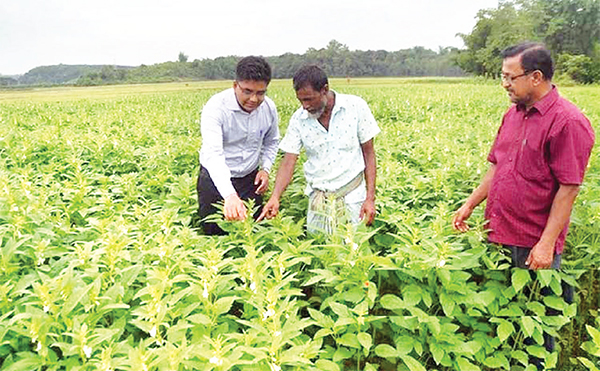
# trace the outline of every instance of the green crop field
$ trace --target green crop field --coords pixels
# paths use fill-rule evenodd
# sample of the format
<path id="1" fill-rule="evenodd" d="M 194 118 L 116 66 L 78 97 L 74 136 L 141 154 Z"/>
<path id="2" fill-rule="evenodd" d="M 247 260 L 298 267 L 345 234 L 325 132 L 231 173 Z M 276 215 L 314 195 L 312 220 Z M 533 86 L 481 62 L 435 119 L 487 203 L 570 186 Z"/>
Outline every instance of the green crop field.
<path id="1" fill-rule="evenodd" d="M 310 239 L 303 230 L 307 201 L 302 193 L 304 179 L 299 165 L 282 202 L 282 214 L 273 221 L 222 223 L 229 236 L 205 238 L 196 231 L 196 187 L 200 139 L 199 110 L 212 94 L 232 85 L 231 81 L 0 91 L 0 370 L 112 370 L 183 370 L 536 370 L 528 358 L 540 357 L 547 370 L 597 370 L 600 366 L 600 253 L 600 161 L 595 147 L 572 217 L 562 271 L 510 270 L 506 251 L 485 241 L 482 205 L 475 211 L 468 234 L 453 233 L 450 223 L 452 215 L 487 171 L 486 157 L 509 101 L 499 83 L 470 79 L 332 79 L 333 90 L 362 96 L 369 104 L 383 131 L 375 140 L 378 159 L 377 202 L 378 215 L 373 228 L 342 226 L 331 238 Z M 600 133 L 600 86 L 564 87 L 559 91 L 579 106 Z M 282 133 L 298 105 L 289 81 L 272 81 L 268 93 L 278 106 Z M 549 354 L 542 345 L 544 332 L 557 336 L 557 351 Z M 567 304 L 562 297 L 564 284 L 576 285 L 575 301 Z"/>

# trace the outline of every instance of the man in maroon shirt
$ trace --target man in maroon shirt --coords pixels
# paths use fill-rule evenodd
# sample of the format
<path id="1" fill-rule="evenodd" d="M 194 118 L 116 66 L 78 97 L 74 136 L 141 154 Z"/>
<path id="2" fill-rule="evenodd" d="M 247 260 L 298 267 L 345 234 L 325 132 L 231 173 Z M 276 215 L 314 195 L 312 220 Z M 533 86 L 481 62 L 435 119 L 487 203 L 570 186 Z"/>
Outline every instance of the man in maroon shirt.
<path id="1" fill-rule="evenodd" d="M 514 104 L 505 115 L 488 158 L 491 165 L 481 183 L 458 210 L 453 219 L 453 227 L 462 232 L 468 230 L 467 220 L 475 207 L 488 198 L 485 214 L 490 231 L 488 237 L 490 241 L 510 247 L 514 267 L 534 269 L 559 268 L 571 210 L 583 178 L 594 141 L 594 133 L 589 121 L 574 105 L 559 95 L 557 89 L 552 83 L 553 65 L 550 53 L 542 44 L 524 43 L 506 49 L 503 53 L 502 84 Z"/>

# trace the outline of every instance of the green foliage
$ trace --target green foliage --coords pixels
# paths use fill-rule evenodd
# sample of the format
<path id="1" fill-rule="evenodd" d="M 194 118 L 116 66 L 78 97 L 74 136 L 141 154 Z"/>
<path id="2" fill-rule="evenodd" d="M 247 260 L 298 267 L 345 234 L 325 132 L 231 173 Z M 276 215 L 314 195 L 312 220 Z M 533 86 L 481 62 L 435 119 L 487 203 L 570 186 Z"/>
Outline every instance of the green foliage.
<path id="1" fill-rule="evenodd" d="M 478 13 L 476 24 L 470 34 L 460 34 L 464 42 L 466 49 L 456 54 L 455 61 L 465 72 L 490 77 L 499 77 L 501 65 L 501 52 L 507 47 L 525 41 L 536 41 L 545 43 L 554 56 L 562 58 L 562 70 L 559 66 L 559 71 L 569 76 L 575 81 L 587 83 L 600 80 L 598 69 L 600 58 L 595 51 L 600 40 L 600 3 L 595 0 L 517 0 L 513 1 L 501 1 L 496 9 L 483 9 Z"/>
<path id="2" fill-rule="evenodd" d="M 472 231 L 458 235 L 449 226 L 452 213 L 477 183 L 487 167 L 485 159 L 507 103 L 498 86 L 470 80 L 359 80 L 331 79 L 333 89 L 365 97 L 383 130 L 376 140 L 378 159 L 378 215 L 374 228 L 341 226 L 332 237 L 313 239 L 304 233 L 306 203 L 300 166 L 282 202 L 282 215 L 270 222 L 219 222 L 231 234 L 220 237 L 200 236 L 194 228 L 199 146 L 198 110 L 216 90 L 214 85 L 204 84 L 173 91 L 173 84 L 154 86 L 149 94 L 142 86 L 103 97 L 104 89 L 80 89 L 73 100 L 54 97 L 50 103 L 29 98 L 0 103 L 0 363 L 2 370 L 460 370 L 531 370 L 530 356 L 541 358 L 547 369 L 578 370 L 598 368 L 598 274 L 600 237 L 598 162 L 595 151 L 575 209 L 563 264 L 570 272 L 510 270 L 505 250 L 486 242 L 481 208 L 472 216 Z M 600 120 L 597 87 L 560 90 L 584 109 L 595 126 Z M 297 104 L 290 84 L 273 83 L 268 93 L 277 102 L 283 130 Z M 562 297 L 562 282 L 578 285 L 577 303 L 569 304 Z M 542 345 L 544 332 L 559 338 L 559 351 L 549 354 Z"/>
<path id="3" fill-rule="evenodd" d="M 585 55 L 579 55 L 561 54 L 557 61 L 557 73 L 564 74 L 574 81 L 582 83 L 592 83 L 600 80 L 600 58 L 597 62 Z"/>

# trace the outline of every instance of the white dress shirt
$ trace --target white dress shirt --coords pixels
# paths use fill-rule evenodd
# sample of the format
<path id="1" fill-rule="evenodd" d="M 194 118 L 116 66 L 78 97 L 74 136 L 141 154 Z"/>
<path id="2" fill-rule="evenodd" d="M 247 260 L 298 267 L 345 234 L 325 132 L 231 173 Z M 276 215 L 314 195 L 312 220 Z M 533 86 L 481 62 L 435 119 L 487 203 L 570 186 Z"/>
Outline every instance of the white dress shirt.
<path id="1" fill-rule="evenodd" d="M 239 105 L 235 96 L 234 89 L 230 88 L 211 97 L 202 110 L 200 123 L 202 140 L 202 144 L 200 152 L 200 164 L 206 168 L 220 195 L 224 198 L 236 192 L 230 178 L 244 177 L 259 167 L 269 172 L 276 156 L 279 139 L 278 118 L 276 107 L 272 100 L 267 97 L 255 110 L 250 113 L 245 112 Z"/>
<path id="2" fill-rule="evenodd" d="M 366 168 L 361 145 L 375 136 L 381 131 L 366 102 L 358 96 L 335 93 L 335 102 L 327 130 L 315 119 L 310 117 L 305 109 L 300 108 L 293 114 L 285 135 L 279 147 L 284 152 L 298 154 L 303 147 L 306 151 L 307 158 L 304 164 L 304 171 L 307 183 L 306 194 L 310 196 L 313 188 L 330 192 L 334 192 L 350 182 Z M 366 190 L 364 182 L 361 186 L 347 195 L 345 199 L 346 203 L 363 202 L 366 196 Z"/>

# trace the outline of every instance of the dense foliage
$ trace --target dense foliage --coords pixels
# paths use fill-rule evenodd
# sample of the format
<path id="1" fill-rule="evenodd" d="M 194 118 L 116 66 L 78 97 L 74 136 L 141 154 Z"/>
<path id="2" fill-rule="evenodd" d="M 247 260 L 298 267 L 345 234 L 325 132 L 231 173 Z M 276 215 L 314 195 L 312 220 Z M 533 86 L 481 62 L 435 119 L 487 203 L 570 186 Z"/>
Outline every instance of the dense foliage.
<path id="1" fill-rule="evenodd" d="M 460 76 L 464 73 L 456 66 L 451 57 L 456 50 L 452 48 L 440 48 L 437 52 L 420 47 L 390 52 L 382 50 L 372 51 L 350 51 L 347 46 L 333 40 L 324 48 L 319 49 L 311 48 L 304 54 L 287 53 L 279 56 L 266 57 L 273 67 L 274 78 L 291 78 L 298 68 L 307 63 L 316 63 L 323 67 L 330 76 L 350 77 L 371 76 Z M 62 84 L 95 85 L 124 83 L 159 82 L 190 80 L 206 80 L 233 79 L 237 62 L 242 57 L 234 56 L 220 57 L 213 59 L 205 59 L 188 62 L 188 56 L 181 52 L 176 61 L 134 67 L 110 66 L 70 66 L 66 65 L 39 67 L 32 70 L 18 79 L 12 78 L 0 79 L 0 85 L 43 85 Z"/>
<path id="2" fill-rule="evenodd" d="M 579 82 L 586 83 L 600 81 L 600 2 L 596 0 L 516 0 L 514 1 L 500 1 L 497 8 L 481 10 L 477 16 L 477 22 L 470 34 L 461 34 L 466 48 L 458 53 L 456 59 L 458 65 L 467 72 L 490 77 L 497 77 L 500 73 L 501 58 L 500 54 L 502 50 L 511 45 L 524 41 L 537 41 L 545 43 L 559 62 L 558 73 Z"/>
<path id="3" fill-rule="evenodd" d="M 594 370 L 600 367 L 599 279 L 600 213 L 600 163 L 595 149 L 585 182 L 576 203 L 564 264 L 568 272 L 508 270 L 506 252 L 485 242 L 481 208 L 474 214 L 472 231 L 460 236 L 449 227 L 452 214 L 487 170 L 486 156 L 509 100 L 498 86 L 465 80 L 333 79 L 332 88 L 366 98 L 383 131 L 375 140 L 378 158 L 377 218 L 375 228 L 341 226 L 332 238 L 309 238 L 303 229 L 306 206 L 301 169 L 297 167 L 293 183 L 282 199 L 283 215 L 270 222 L 222 223 L 231 235 L 223 237 L 203 237 L 195 230 L 197 155 L 201 143 L 198 121 L 200 107 L 215 92 L 231 84 L 189 84 L 40 91 L 19 95 L 15 92 L 0 93 L 0 366 L 2 370 L 391 370 L 533 370 L 529 357 L 541 358 L 547 369 Z M 589 86 L 560 90 L 584 110 L 598 130 L 600 89 Z M 297 104 L 289 81 L 273 81 L 268 94 L 278 105 L 283 130 Z M 558 351 L 549 355 L 540 344 L 543 332 L 558 336 Z M 564 283 L 576 284 L 576 300 L 572 305 L 561 298 Z"/>

